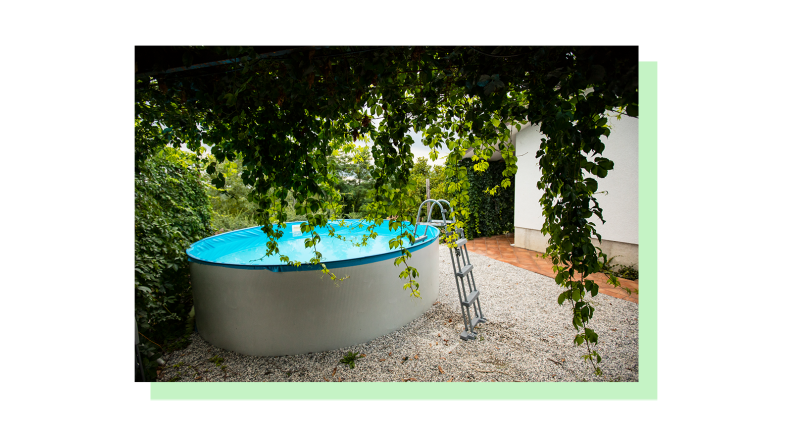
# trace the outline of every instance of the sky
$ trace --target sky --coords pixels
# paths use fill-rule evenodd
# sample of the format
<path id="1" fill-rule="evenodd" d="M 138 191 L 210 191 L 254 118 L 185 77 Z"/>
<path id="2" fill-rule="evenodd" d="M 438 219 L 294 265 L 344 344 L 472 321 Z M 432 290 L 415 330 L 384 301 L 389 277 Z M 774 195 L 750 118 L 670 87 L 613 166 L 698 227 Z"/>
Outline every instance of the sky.
<path id="1" fill-rule="evenodd" d="M 411 148 L 414 160 L 416 160 L 420 157 L 426 158 L 431 165 L 442 165 L 444 161 L 443 157 L 447 156 L 450 152 L 444 144 L 438 151 L 438 157 L 436 161 L 432 161 L 429 156 L 430 148 L 424 145 L 421 141 L 421 136 L 413 131 L 407 132 L 412 138 L 415 141 Z"/>

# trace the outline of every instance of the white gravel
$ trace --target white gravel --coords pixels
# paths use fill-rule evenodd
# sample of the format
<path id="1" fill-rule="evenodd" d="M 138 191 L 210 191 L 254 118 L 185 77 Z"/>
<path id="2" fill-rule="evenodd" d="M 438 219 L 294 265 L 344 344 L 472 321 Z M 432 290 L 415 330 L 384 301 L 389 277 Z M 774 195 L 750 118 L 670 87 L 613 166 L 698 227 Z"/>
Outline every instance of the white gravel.
<path id="1" fill-rule="evenodd" d="M 458 335 L 464 329 L 448 249 L 440 246 L 440 286 L 438 302 L 422 316 L 397 331 L 366 343 L 327 352 L 277 357 L 259 357 L 243 355 L 209 345 L 197 334 L 192 334 L 192 342 L 187 348 L 165 356 L 159 381 L 256 381 L 279 382 L 365 381 L 386 382 L 410 380 L 421 381 L 638 381 L 638 304 L 601 294 L 588 298 L 596 309 L 591 326 L 599 335 L 599 344 L 595 347 L 602 357 L 603 376 L 595 376 L 591 367 L 580 358 L 587 351 L 573 342 L 576 332 L 571 323 L 571 305 L 558 306 L 557 299 L 561 289 L 552 279 L 482 255 L 470 253 L 471 262 L 475 265 L 473 272 L 480 294 L 482 310 L 488 322 L 477 326 L 478 340 L 462 341 Z M 354 369 L 338 362 L 349 350 L 366 355 L 356 360 Z M 223 358 L 217 365 L 210 358 Z"/>

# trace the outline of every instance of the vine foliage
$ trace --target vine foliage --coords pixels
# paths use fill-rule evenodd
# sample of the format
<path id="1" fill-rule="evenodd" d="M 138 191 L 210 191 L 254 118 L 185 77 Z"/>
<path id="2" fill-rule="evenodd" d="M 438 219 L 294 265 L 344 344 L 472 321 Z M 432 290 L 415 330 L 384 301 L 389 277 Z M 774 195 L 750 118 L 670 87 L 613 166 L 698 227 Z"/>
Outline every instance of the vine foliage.
<path id="1" fill-rule="evenodd" d="M 468 158 L 461 161 L 461 165 L 467 169 L 469 186 L 469 199 L 466 207 L 468 211 L 468 219 L 464 223 L 466 238 L 471 239 L 478 237 L 485 237 L 513 232 L 514 228 L 514 202 L 515 198 L 513 184 L 505 188 L 501 186 L 504 179 L 503 172 L 507 167 L 505 162 L 490 162 L 487 169 L 481 172 L 475 172 L 473 168 L 474 162 Z M 499 187 L 495 192 L 490 192 L 494 187 Z M 513 182 L 513 175 L 507 178 Z"/>

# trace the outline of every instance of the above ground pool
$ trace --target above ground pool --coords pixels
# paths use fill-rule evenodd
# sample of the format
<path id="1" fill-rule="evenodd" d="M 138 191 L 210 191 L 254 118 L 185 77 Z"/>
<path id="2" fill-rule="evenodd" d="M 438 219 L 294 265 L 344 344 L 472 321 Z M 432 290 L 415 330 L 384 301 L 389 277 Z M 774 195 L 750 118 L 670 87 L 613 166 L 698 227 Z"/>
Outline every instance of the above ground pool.
<path id="1" fill-rule="evenodd" d="M 437 299 L 439 286 L 438 229 L 430 226 L 419 226 L 417 234 L 422 237 L 412 246 L 404 240 L 412 255 L 407 263 L 418 270 L 421 298 L 410 297 L 410 288 L 402 289 L 406 281 L 398 276 L 405 266 L 394 266 L 394 259 L 402 254 L 399 249 L 390 249 L 388 242 L 399 233 L 390 232 L 387 220 L 373 230 L 379 235 L 364 246 L 355 246 L 368 231 L 368 223 L 348 219 L 343 227 L 339 222 L 330 222 L 336 234 L 345 237 L 347 242 L 328 236 L 329 227 L 316 229 L 322 239 L 316 248 L 322 255 L 322 262 L 338 277 L 350 276 L 342 282 L 332 280 L 321 272 L 321 266 L 308 263 L 313 256 L 313 250 L 305 248 L 304 240 L 312 234 L 301 234 L 299 223 L 288 223 L 278 244 L 280 253 L 266 258 L 268 238 L 259 227 L 233 231 L 201 240 L 188 247 L 197 328 L 200 335 L 212 345 L 245 354 L 261 356 L 280 356 L 332 350 L 366 342 L 399 329 L 424 313 Z M 295 262 L 304 262 L 299 268 L 280 262 L 280 255 L 285 255 Z M 412 232 L 415 227 L 409 226 L 404 230 Z"/>

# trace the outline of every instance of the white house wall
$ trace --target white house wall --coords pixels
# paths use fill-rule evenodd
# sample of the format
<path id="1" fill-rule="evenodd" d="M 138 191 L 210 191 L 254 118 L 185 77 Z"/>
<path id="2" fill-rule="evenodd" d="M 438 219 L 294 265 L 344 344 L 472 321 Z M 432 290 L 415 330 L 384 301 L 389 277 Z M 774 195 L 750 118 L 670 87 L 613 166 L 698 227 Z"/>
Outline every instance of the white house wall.
<path id="1" fill-rule="evenodd" d="M 603 155 L 614 162 L 614 168 L 606 178 L 597 178 L 599 186 L 598 191 L 607 191 L 607 194 L 597 194 L 596 196 L 603 210 L 604 224 L 595 216 L 591 220 L 595 225 L 603 240 L 601 247 L 608 256 L 619 256 L 613 263 L 627 265 L 638 264 L 638 119 L 624 116 L 620 120 L 610 116 L 611 136 L 603 139 L 606 147 Z M 544 220 L 539 202 L 542 192 L 535 187 L 541 176 L 541 172 L 535 155 L 539 148 L 542 136 L 537 125 L 523 127 L 516 137 L 516 153 L 518 157 L 518 169 L 515 179 L 515 246 L 544 252 L 547 238 L 540 233 Z"/>

